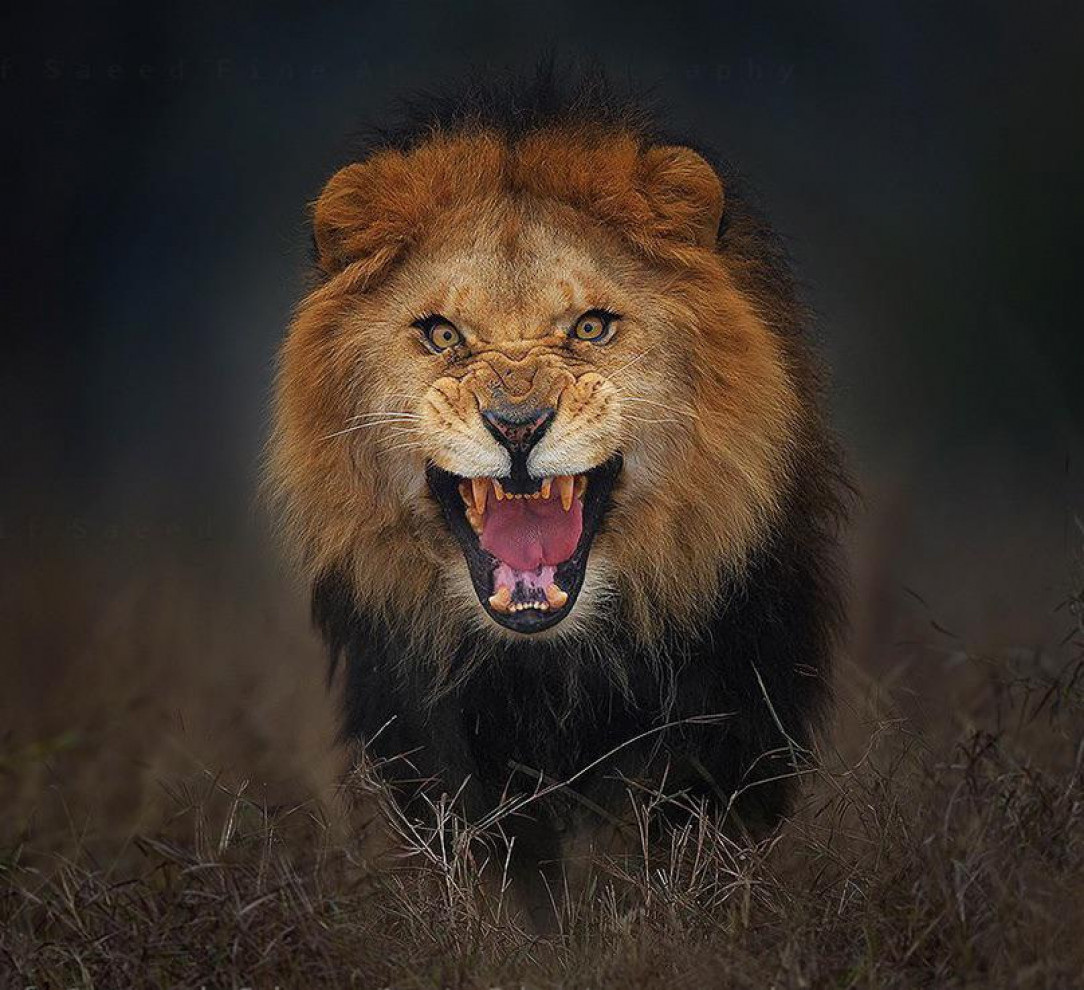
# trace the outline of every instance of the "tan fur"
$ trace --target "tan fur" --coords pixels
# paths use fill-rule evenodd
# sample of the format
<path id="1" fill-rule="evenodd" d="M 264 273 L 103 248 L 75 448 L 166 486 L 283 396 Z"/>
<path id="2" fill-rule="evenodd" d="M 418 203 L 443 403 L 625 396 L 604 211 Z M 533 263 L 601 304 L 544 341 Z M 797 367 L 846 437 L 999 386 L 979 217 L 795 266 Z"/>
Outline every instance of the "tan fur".
<path id="1" fill-rule="evenodd" d="M 484 428 L 478 410 L 499 394 L 556 406 L 559 413 L 535 453 L 546 474 L 584 472 L 620 450 L 626 459 L 611 512 L 592 552 L 585 594 L 554 633 L 574 636 L 595 620 L 593 602 L 608 589 L 623 592 L 640 637 L 651 642 L 664 618 L 690 625 L 720 581 L 739 579 L 749 552 L 768 533 L 787 479 L 800 407 L 778 340 L 736 282 L 736 264 L 715 249 L 715 234 L 725 202 L 720 180 L 704 160 L 686 147 L 645 147 L 631 134 L 549 130 L 510 145 L 491 134 L 433 138 L 410 152 L 383 151 L 334 175 L 315 206 L 315 233 L 325 281 L 301 303 L 282 352 L 271 473 L 292 535 L 312 576 L 345 566 L 353 575 L 358 602 L 423 634 L 454 636 L 477 623 L 499 636 L 469 588 L 463 556 L 427 493 L 423 475 L 426 459 L 458 474 L 502 474 L 505 454 Z M 412 321 L 431 312 L 447 316 L 467 338 L 455 358 L 427 352 Z M 570 341 L 566 332 L 584 311 L 600 306 L 621 314 L 614 339 L 605 346 Z"/>

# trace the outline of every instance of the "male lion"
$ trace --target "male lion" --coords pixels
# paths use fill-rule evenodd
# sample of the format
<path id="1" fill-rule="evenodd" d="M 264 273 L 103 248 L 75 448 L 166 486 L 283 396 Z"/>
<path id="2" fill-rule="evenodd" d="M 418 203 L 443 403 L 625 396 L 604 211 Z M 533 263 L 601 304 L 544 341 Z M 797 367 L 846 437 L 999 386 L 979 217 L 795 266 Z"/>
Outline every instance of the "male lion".
<path id="1" fill-rule="evenodd" d="M 521 865 L 554 861 L 602 822 L 619 820 L 635 786 L 724 809 L 747 828 L 765 828 L 783 814 L 826 698 L 829 657 L 840 612 L 835 561 L 842 481 L 835 447 L 818 410 L 818 384 L 800 309 L 784 259 L 735 183 L 690 147 L 660 138 L 643 115 L 588 85 L 567 99 L 546 79 L 527 87 L 431 103 L 400 132 L 383 134 L 329 181 L 313 208 L 318 283 L 301 303 L 282 352 L 271 465 L 289 529 L 313 580 L 313 613 L 335 663 L 346 662 L 344 732 L 398 769 L 400 800 L 410 802 L 417 780 L 434 781 L 475 818 L 541 785 L 545 792 L 505 820 Z"/>

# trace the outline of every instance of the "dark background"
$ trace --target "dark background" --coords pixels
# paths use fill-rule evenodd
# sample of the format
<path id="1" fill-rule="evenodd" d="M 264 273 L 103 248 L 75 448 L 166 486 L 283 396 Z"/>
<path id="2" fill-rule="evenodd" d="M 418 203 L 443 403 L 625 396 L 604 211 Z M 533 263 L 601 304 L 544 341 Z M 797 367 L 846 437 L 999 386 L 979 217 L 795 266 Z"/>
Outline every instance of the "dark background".
<path id="1" fill-rule="evenodd" d="M 544 52 L 606 69 L 656 93 L 671 127 L 716 148 L 750 176 L 789 245 L 816 310 L 833 377 L 832 409 L 865 499 L 852 536 L 858 558 L 889 559 L 895 580 L 951 612 L 958 602 L 998 617 L 1018 606 L 1056 603 L 1079 539 L 1084 358 L 1077 299 L 1084 245 L 1081 181 L 1084 7 L 1070 4 L 662 4 L 643 10 L 626 4 L 473 2 L 467 4 L 365 3 L 203 11 L 180 5 L 25 6 L 6 14 L 0 41 L 0 105 L 4 119 L 3 310 L 0 548 L 8 562 L 42 562 L 75 544 L 106 559 L 137 543 L 223 547 L 254 528 L 253 499 L 276 349 L 304 283 L 307 254 L 306 210 L 360 125 L 393 112 L 396 97 L 420 88 L 439 89 L 471 70 L 530 68 Z"/>

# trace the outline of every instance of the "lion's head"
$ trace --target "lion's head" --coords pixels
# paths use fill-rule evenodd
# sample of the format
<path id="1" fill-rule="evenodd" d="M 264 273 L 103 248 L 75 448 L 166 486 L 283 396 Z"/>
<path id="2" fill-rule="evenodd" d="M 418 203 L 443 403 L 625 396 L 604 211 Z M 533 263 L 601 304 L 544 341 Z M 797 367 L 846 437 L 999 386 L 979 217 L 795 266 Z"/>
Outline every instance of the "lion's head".
<path id="1" fill-rule="evenodd" d="M 498 635 L 590 635 L 595 622 L 616 616 L 644 640 L 667 624 L 692 625 L 770 531 L 788 483 L 802 404 L 768 300 L 757 298 L 747 270 L 753 262 L 717 237 L 728 206 L 723 181 L 705 159 L 687 147 L 651 143 L 630 127 L 556 126 L 510 136 L 479 126 L 430 134 L 408 148 L 385 148 L 335 174 L 314 206 L 314 233 L 322 281 L 300 305 L 282 355 L 272 467 L 293 531 L 315 577 L 333 570 L 350 575 L 358 604 L 418 631 L 458 634 L 471 624 Z"/>

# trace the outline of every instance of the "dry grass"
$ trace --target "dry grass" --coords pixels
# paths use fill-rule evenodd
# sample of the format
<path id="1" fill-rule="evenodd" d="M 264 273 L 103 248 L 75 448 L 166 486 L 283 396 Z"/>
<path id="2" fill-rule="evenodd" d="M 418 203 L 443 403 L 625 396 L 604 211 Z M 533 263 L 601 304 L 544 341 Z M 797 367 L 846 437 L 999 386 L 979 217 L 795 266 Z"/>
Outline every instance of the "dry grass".
<path id="1" fill-rule="evenodd" d="M 23 703 L 5 739 L 0 766 L 7 802 L 0 862 L 0 969 L 12 986 L 67 987 L 709 987 L 1070 987 L 1084 984 L 1084 600 L 1071 598 L 1052 620 L 1057 632 L 1047 649 L 979 651 L 930 626 L 881 658 L 852 658 L 841 664 L 839 721 L 792 821 L 760 844 L 737 844 L 704 812 L 621 858 L 599 859 L 592 882 L 562 908 L 559 933 L 542 939 L 525 932 L 501 879 L 505 850 L 498 825 L 482 833 L 458 820 L 453 803 L 438 805 L 440 828 L 422 827 L 395 814 L 370 769 L 360 765 L 334 790 L 338 772 L 325 741 L 317 650 L 303 631 L 303 616 L 268 606 L 279 592 L 257 587 L 249 604 L 214 629 L 199 630 L 184 609 L 168 623 L 162 609 L 190 600 L 197 614 L 222 616 L 221 599 L 197 580 L 115 615 L 96 662 L 66 665 L 51 687 L 79 704 Z M 630 794 L 629 822 L 645 835 L 666 799 Z M 165 730 L 158 704 L 163 693 L 203 722 Z M 90 687 L 105 655 L 116 665 L 97 702 Z M 199 671 L 176 672 L 188 651 L 200 651 Z M 130 747 L 134 725 L 141 752 L 118 758 L 120 741 Z M 181 735 L 183 759 L 164 740 Z M 41 638 L 21 644 L 50 654 Z"/>

